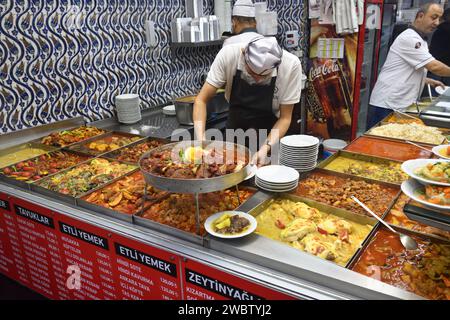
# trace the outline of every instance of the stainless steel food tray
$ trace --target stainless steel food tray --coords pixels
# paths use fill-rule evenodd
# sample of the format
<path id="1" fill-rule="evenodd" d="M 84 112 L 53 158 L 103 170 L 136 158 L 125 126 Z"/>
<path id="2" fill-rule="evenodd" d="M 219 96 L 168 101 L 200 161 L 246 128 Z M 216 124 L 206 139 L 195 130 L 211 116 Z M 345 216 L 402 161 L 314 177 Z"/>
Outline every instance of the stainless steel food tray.
<path id="1" fill-rule="evenodd" d="M 88 200 L 81 199 L 88 196 L 95 192 L 108 187 L 119 181 L 125 177 L 134 174 L 140 170 L 138 168 L 120 177 L 115 179 L 110 182 L 100 186 L 87 192 L 81 196 L 75 198 L 76 204 L 81 207 L 90 210 L 96 214 L 104 215 L 132 223 L 133 221 L 133 215 L 136 214 L 141 213 L 142 207 L 139 210 L 139 211 L 133 214 L 128 214 L 108 208 L 86 201 Z M 144 206 L 144 210 L 150 207 L 151 203 L 157 201 L 162 199 L 157 199 L 155 200 L 147 200 L 150 204 Z"/>
<path id="2" fill-rule="evenodd" d="M 340 150 L 334 154 L 318 164 L 316 168 L 320 168 L 325 171 L 332 172 L 339 172 L 332 170 L 324 168 L 337 158 L 341 156 L 352 159 L 366 161 L 379 164 L 386 164 L 394 162 L 400 164 L 403 162 L 394 160 L 373 156 L 341 150 Z M 391 183 L 390 182 L 368 178 L 364 178 L 376 182 L 380 182 Z M 340 173 L 346 175 L 353 177 L 362 177 L 352 174 Z M 397 185 L 401 185 L 401 183 L 392 183 L 393 184 Z"/>
<path id="3" fill-rule="evenodd" d="M 13 185 L 29 190 L 31 190 L 30 184 L 38 182 L 47 177 L 51 175 L 48 175 L 37 180 L 27 182 L 14 179 L 14 178 L 7 177 L 6 175 L 0 173 L 0 181 L 3 181 L 9 184 Z M 74 151 L 59 149 L 54 151 L 48 152 L 44 154 L 43 155 L 51 155 L 56 152 L 63 152 L 75 154 L 80 156 L 83 157 L 88 158 L 78 163 L 81 163 L 90 160 L 91 156 L 81 153 Z M 20 162 L 27 161 L 31 161 L 42 156 L 42 155 L 40 155 L 29 159 L 20 161 L 0 169 L 0 172 L 3 172 L 3 168 L 4 169 L 11 166 L 16 165 Z M 64 170 L 69 169 L 67 168 L 60 170 L 56 173 L 62 172 Z"/>
<path id="4" fill-rule="evenodd" d="M 9 147 L 4 149 L 0 149 L 0 157 L 3 156 L 7 156 L 25 149 L 37 148 L 41 149 L 45 151 L 43 154 L 54 151 L 55 151 L 61 148 L 44 145 L 38 143 L 32 142 L 28 142 Z M 21 161 L 25 161 L 35 157 L 36 156 L 30 156 L 30 157 L 19 160 L 15 159 L 14 161 L 7 165 L 3 166 L 4 167 L 8 167 L 6 166 L 12 165 Z"/>
<path id="5" fill-rule="evenodd" d="M 250 151 L 244 146 L 228 142 L 220 141 L 183 141 L 181 142 L 176 142 L 161 146 L 146 153 L 140 159 L 139 164 L 147 183 L 159 189 L 171 192 L 184 193 L 205 193 L 223 190 L 239 184 L 246 178 L 250 164 Z M 154 153 L 174 149 L 177 155 L 180 148 L 184 150 L 184 149 L 190 146 L 199 146 L 206 147 L 211 146 L 211 144 L 218 146 L 225 144 L 229 148 L 237 148 L 238 152 L 241 156 L 247 155 L 249 163 L 240 170 L 233 173 L 217 177 L 202 179 L 177 179 L 159 176 L 146 171 L 141 167 L 142 160 L 152 156 Z"/>
<path id="6" fill-rule="evenodd" d="M 157 141 L 166 144 L 170 143 L 170 140 L 161 138 L 147 137 L 122 147 L 116 150 L 105 153 L 102 156 L 106 158 L 113 159 L 117 160 L 118 158 L 121 154 L 124 149 L 128 148 L 132 148 L 135 146 L 139 145 L 148 141 Z M 132 164 L 138 165 L 139 160 L 135 163 L 127 161 L 120 160 L 120 161 Z"/>
<path id="7" fill-rule="evenodd" d="M 96 157 L 87 160 L 76 165 L 60 171 L 56 173 L 39 180 L 35 183 L 31 183 L 30 186 L 31 190 L 52 198 L 71 204 L 76 205 L 76 199 L 82 197 L 91 191 L 99 189 L 105 185 L 116 181 L 122 178 L 126 174 L 130 172 L 136 170 L 134 169 L 109 181 L 83 193 L 77 196 L 68 195 L 48 189 L 39 185 L 40 184 L 50 179 L 54 176 L 60 174 L 64 174 L 82 164 L 86 164 L 95 159 L 100 157 Z M 111 161 L 109 158 L 105 160 Z M 121 162 L 116 160 L 115 160 L 117 162 Z"/>
<path id="8" fill-rule="evenodd" d="M 368 183 L 373 184 L 379 185 L 383 187 L 394 189 L 398 192 L 393 196 L 392 200 L 387 207 L 387 208 L 380 216 L 383 220 L 392 208 L 401 194 L 401 190 L 400 185 L 383 181 L 376 180 L 364 177 L 352 175 L 335 171 L 328 170 L 321 168 L 317 168 L 310 172 L 304 177 L 299 181 L 299 188 L 303 180 L 304 180 L 315 173 L 321 173 L 326 174 L 332 176 L 336 176 L 345 179 L 349 179 L 357 181 L 364 181 Z M 294 194 L 296 196 L 303 197 L 309 199 L 308 195 L 299 195 L 295 194 L 296 190 L 290 192 L 290 194 Z M 323 204 L 342 210 L 350 211 L 349 210 L 348 210 L 330 205 L 325 203 Z M 322 203 L 320 200 L 312 199 L 311 200 Z M 349 211 L 353 213 L 353 214 L 360 215 L 360 213 Z"/>
<path id="9" fill-rule="evenodd" d="M 86 146 L 91 143 L 96 141 L 114 136 L 119 136 L 129 138 L 138 137 L 140 139 L 122 147 L 126 147 L 132 144 L 132 143 L 141 142 L 146 138 L 139 135 L 128 133 L 116 131 L 111 131 L 104 134 L 96 136 L 90 138 L 73 144 L 64 148 L 72 151 L 76 151 L 82 153 L 92 156 L 102 156 L 108 153 L 118 150 L 118 149 L 112 151 L 102 152 L 93 150 L 89 150 Z"/>
<path id="10" fill-rule="evenodd" d="M 76 142 L 69 144 L 63 147 L 61 146 L 54 146 L 52 147 L 59 148 L 66 148 L 66 149 L 76 144 L 84 142 L 93 138 L 97 138 L 104 135 L 108 134 L 110 131 L 107 130 L 102 128 L 97 128 L 99 129 L 104 131 L 104 132 L 98 135 Z M 73 129 L 75 129 L 82 126 L 89 127 L 96 127 L 87 124 L 85 125 L 79 125 L 67 128 L 68 129 L 61 130 L 57 132 L 65 131 L 69 131 Z M 47 135 L 31 141 L 41 146 L 48 146 L 42 143 L 41 144 L 42 139 L 49 135 Z"/>

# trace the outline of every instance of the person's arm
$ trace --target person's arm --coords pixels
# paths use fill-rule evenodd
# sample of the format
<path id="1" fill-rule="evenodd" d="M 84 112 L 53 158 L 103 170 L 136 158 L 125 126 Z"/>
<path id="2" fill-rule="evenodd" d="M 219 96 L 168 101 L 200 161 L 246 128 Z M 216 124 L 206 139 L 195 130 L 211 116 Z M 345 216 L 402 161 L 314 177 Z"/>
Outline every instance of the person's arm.
<path id="1" fill-rule="evenodd" d="M 193 112 L 194 129 L 196 140 L 204 140 L 205 136 L 205 126 L 207 114 L 207 104 L 217 92 L 217 88 L 207 82 L 205 82 L 200 92 L 197 96 L 194 103 Z"/>
<path id="2" fill-rule="evenodd" d="M 270 146 L 276 144 L 286 133 L 289 129 L 292 117 L 292 113 L 294 108 L 294 104 L 290 104 L 288 105 L 280 105 L 280 116 L 274 125 L 269 134 L 266 141 L 264 144 L 255 155 L 252 162 L 256 164 L 264 165 L 267 155 L 270 150 Z"/>
<path id="3" fill-rule="evenodd" d="M 425 68 L 429 71 L 436 75 L 446 77 L 450 77 L 450 67 L 443 63 L 438 60 L 433 60 L 425 65 Z"/>
<path id="4" fill-rule="evenodd" d="M 428 84 L 435 88 L 435 87 L 439 86 L 443 88 L 444 90 L 445 88 L 445 84 L 440 81 L 433 79 L 429 78 L 425 78 L 425 84 Z"/>

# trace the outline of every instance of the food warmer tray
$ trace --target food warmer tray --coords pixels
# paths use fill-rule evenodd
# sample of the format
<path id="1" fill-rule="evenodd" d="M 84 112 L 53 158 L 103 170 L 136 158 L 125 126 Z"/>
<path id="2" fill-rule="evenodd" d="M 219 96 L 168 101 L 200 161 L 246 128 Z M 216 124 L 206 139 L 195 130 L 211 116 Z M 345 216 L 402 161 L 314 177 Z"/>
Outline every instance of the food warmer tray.
<path id="1" fill-rule="evenodd" d="M 318 164 L 316 168 L 319 168 L 327 172 L 340 173 L 352 177 L 361 177 L 356 175 L 339 172 L 324 168 L 337 158 L 341 156 L 347 158 L 358 160 L 365 161 L 382 164 L 386 164 L 392 162 L 402 164 L 402 162 L 394 160 L 373 156 L 341 150 L 340 150 L 334 154 Z M 369 178 L 364 178 L 372 182 L 382 182 L 396 185 L 400 186 L 402 183 L 391 183 L 380 180 L 373 179 Z"/>
<path id="2" fill-rule="evenodd" d="M 162 138 L 148 137 L 134 142 L 125 146 L 123 146 L 117 149 L 103 154 L 102 157 L 115 160 L 119 157 L 121 152 L 126 148 L 132 148 L 137 145 L 144 143 L 148 141 L 155 141 L 160 142 L 164 145 L 169 143 L 172 141 Z M 139 163 L 128 162 L 130 161 L 117 160 L 126 163 L 137 165 Z"/>
<path id="3" fill-rule="evenodd" d="M 77 196 L 76 197 L 51 190 L 38 185 L 37 183 L 31 183 L 30 188 L 31 190 L 41 194 L 61 201 L 73 205 L 77 205 L 77 198 L 81 198 L 89 193 L 100 189 L 107 184 L 115 182 L 121 179 L 125 175 L 135 170 L 134 168 L 133 170 L 117 177 L 88 191 Z M 65 173 L 76 167 L 86 163 L 88 163 L 94 159 L 101 158 L 103 159 L 103 157 L 94 157 L 82 162 L 81 162 L 76 165 L 47 176 L 37 181 L 40 183 L 52 178 L 55 175 Z M 121 161 L 115 160 L 114 161 L 121 163 Z M 109 158 L 105 160 L 111 161 Z"/>
<path id="4" fill-rule="evenodd" d="M 450 231 L 450 216 L 448 213 L 444 213 L 439 211 L 420 207 L 410 204 L 406 204 L 404 208 L 404 212 L 407 217 L 412 220 L 420 222 L 424 224 L 432 226 L 446 231 Z"/>
<path id="5" fill-rule="evenodd" d="M 1 173 L 0 174 L 0 180 L 8 184 L 13 185 L 29 190 L 31 190 L 31 187 L 30 187 L 32 183 L 36 183 L 49 176 L 54 174 L 50 174 L 40 179 L 27 182 L 22 181 L 11 178 Z M 56 152 L 62 152 L 71 153 L 77 155 L 81 157 L 86 158 L 86 160 L 80 161 L 79 164 L 80 164 L 91 159 L 93 157 L 79 152 L 67 150 L 59 149 L 57 149 L 57 150 L 45 153 L 42 155 L 51 155 Z M 27 161 L 31 161 L 35 159 L 40 157 L 41 156 L 37 156 L 24 160 L 23 160 L 0 169 L 0 173 L 5 168 L 11 166 L 16 165 L 20 162 Z M 57 173 L 61 172 L 67 169 L 74 167 L 74 166 L 57 171 L 59 172 L 55 172 Z"/>
<path id="6" fill-rule="evenodd" d="M 112 131 L 109 131 L 109 130 L 101 128 L 87 124 L 80 124 L 82 125 L 78 125 L 66 128 L 66 129 L 54 131 L 55 132 L 65 131 L 69 131 L 76 128 L 84 126 L 87 127 L 94 127 L 98 129 L 103 130 L 104 132 L 98 135 L 90 137 L 80 141 L 76 142 L 74 142 L 63 147 L 57 146 L 53 146 L 54 148 L 63 149 L 68 149 L 72 146 L 78 144 L 83 143 L 90 140 L 94 138 L 98 138 L 102 136 L 106 135 Z M 49 134 L 41 137 L 30 141 L 40 146 L 48 146 L 48 145 L 41 143 L 42 139 L 51 134 L 52 133 Z"/>
<path id="7" fill-rule="evenodd" d="M 380 218 L 384 219 L 391 210 L 395 204 L 398 198 L 401 194 L 401 190 L 400 185 L 383 181 L 376 180 L 364 177 L 346 174 L 341 172 L 333 171 L 321 168 L 317 168 L 312 171 L 307 173 L 299 182 L 299 187 L 301 186 L 302 180 L 304 180 L 315 173 L 322 174 L 339 177 L 345 179 L 349 179 L 357 181 L 364 181 L 368 183 L 373 184 L 379 185 L 383 187 L 391 189 L 396 190 L 397 193 L 393 196 L 392 200 L 387 207 L 387 209 L 381 214 Z M 297 195 L 295 190 L 288 193 L 301 197 L 308 199 L 311 199 L 312 201 L 322 203 L 319 201 L 308 197 L 308 195 Z M 324 203 L 322 204 L 341 210 L 347 210 L 342 208 L 336 207 Z M 361 215 L 356 213 L 352 214 Z"/>
<path id="8" fill-rule="evenodd" d="M 439 144 L 433 144 L 415 140 L 410 140 L 399 138 L 390 137 L 377 135 L 371 133 L 372 129 L 376 127 L 378 127 L 382 125 L 389 124 L 387 123 L 379 122 L 378 124 L 368 130 L 364 133 L 364 136 L 372 137 L 380 139 L 398 141 L 402 142 L 411 141 L 421 145 L 428 146 L 434 146 L 439 145 Z M 435 127 L 446 137 L 450 135 L 450 130 L 448 129 L 443 128 L 439 127 Z M 444 138 L 441 142 L 440 144 L 445 143 L 447 139 L 448 138 Z"/>
<path id="9" fill-rule="evenodd" d="M 144 218 L 141 216 L 143 212 L 141 213 L 133 214 L 133 220 L 136 225 L 157 231 L 162 232 L 181 239 L 204 246 L 204 244 L 206 237 L 206 233 L 204 236 L 192 233 L 167 225 L 158 222 L 153 220 Z M 250 190 L 255 190 L 255 194 L 251 195 L 249 198 L 236 208 L 236 210 L 241 211 L 245 211 L 248 207 L 248 203 L 255 203 L 253 199 L 254 197 L 258 198 L 259 192 L 254 188 L 248 187 L 244 188 Z"/>
<path id="10" fill-rule="evenodd" d="M 72 144 L 62 148 L 67 149 L 71 151 L 76 151 L 88 155 L 97 157 L 99 156 L 103 156 L 109 153 L 116 151 L 121 148 L 112 151 L 102 152 L 97 152 L 94 150 L 89 150 L 86 146 L 91 143 L 99 140 L 114 136 L 119 136 L 129 138 L 138 137 L 140 139 L 122 147 L 127 147 L 136 142 L 141 142 L 146 138 L 139 135 L 128 133 L 117 131 L 110 131 L 103 134 L 91 137 L 85 140 L 78 142 Z"/>
<path id="11" fill-rule="evenodd" d="M 250 166 L 250 152 L 245 146 L 223 141 L 183 141 L 181 142 L 176 142 L 161 146 L 151 150 L 143 155 L 140 160 L 139 164 L 143 173 L 147 183 L 161 190 L 178 193 L 205 193 L 218 191 L 227 189 L 240 183 L 246 178 L 248 170 Z M 153 174 L 144 170 L 141 165 L 142 160 L 150 157 L 155 153 L 168 150 L 171 150 L 176 146 L 183 148 L 190 146 L 200 146 L 204 147 L 212 143 L 221 145 L 224 144 L 228 147 L 232 148 L 236 148 L 241 155 L 248 155 L 249 163 L 240 170 L 236 172 L 217 177 L 201 179 L 180 179 L 164 177 Z"/>

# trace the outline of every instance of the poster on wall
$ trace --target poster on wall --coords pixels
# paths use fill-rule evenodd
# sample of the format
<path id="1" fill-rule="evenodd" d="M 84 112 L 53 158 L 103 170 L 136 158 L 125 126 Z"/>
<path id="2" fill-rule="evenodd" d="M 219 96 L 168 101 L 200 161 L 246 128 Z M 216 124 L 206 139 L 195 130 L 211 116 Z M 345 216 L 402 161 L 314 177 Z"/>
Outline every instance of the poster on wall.
<path id="1" fill-rule="evenodd" d="M 337 138 L 345 140 L 350 140 L 351 136 L 352 111 L 355 76 L 357 54 L 358 34 L 356 33 L 343 36 L 336 35 L 335 25 L 325 25 L 319 24 L 318 19 L 312 19 L 311 24 L 310 49 L 310 56 L 308 68 L 309 72 L 306 99 L 307 111 L 307 133 L 326 139 L 331 138 Z M 333 39 L 344 38 L 344 57 L 340 59 L 332 58 L 318 58 L 318 46 L 319 40 L 324 38 Z"/>

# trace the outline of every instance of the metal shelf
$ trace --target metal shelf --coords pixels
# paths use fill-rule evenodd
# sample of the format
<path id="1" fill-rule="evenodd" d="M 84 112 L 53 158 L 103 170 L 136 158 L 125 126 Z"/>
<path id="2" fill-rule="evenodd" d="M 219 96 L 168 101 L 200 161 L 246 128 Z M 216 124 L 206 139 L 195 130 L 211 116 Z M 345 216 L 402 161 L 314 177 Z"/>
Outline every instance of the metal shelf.
<path id="1" fill-rule="evenodd" d="M 219 39 L 219 40 L 208 41 L 196 42 L 171 42 L 170 45 L 172 48 L 185 47 L 194 47 L 213 46 L 218 46 L 222 45 L 224 41 L 223 39 Z"/>

